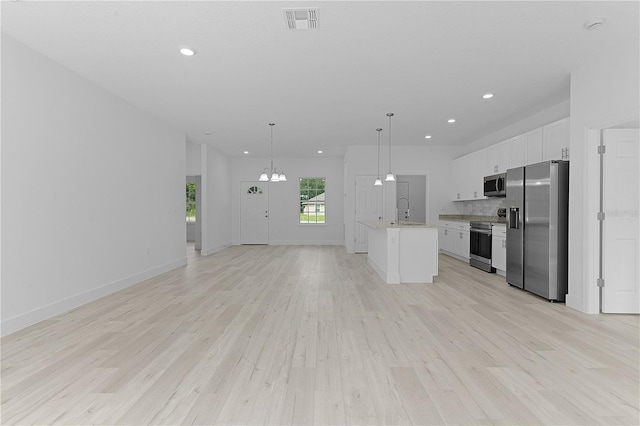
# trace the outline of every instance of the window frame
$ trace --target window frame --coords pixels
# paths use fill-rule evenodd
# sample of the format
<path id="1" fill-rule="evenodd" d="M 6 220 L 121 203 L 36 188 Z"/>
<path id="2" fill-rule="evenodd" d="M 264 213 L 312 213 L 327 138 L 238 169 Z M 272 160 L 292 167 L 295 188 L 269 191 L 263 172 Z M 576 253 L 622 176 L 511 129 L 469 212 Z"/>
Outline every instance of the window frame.
<path id="1" fill-rule="evenodd" d="M 298 212 L 298 225 L 305 226 L 311 225 L 316 226 L 323 226 L 327 224 L 326 201 L 327 181 L 326 177 L 314 176 L 316 177 L 300 177 L 298 185 Z M 303 180 L 312 181 L 322 181 L 322 187 L 316 184 L 313 188 L 310 187 L 302 188 Z M 305 209 L 308 210 L 312 209 L 315 211 L 311 214 L 316 217 L 316 221 L 309 221 L 309 212 L 306 213 L 307 221 L 302 221 L 302 215 L 305 214 Z M 304 202 L 317 197 L 324 194 L 324 199 L 321 203 L 316 200 L 312 203 L 308 203 L 303 207 Z M 319 215 L 318 213 L 322 213 L 323 221 L 318 223 L 317 219 Z M 302 196 L 305 189 L 307 190 L 307 199 L 303 200 Z M 309 196 L 313 193 L 313 197 Z M 318 191 L 323 191 L 319 193 Z"/>

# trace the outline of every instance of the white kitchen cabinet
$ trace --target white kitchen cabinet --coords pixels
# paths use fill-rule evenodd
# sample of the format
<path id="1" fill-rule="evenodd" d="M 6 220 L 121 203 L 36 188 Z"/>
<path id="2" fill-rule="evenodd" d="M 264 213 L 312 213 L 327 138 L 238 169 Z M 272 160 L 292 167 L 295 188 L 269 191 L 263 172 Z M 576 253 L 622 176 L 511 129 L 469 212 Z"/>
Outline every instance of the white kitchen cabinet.
<path id="1" fill-rule="evenodd" d="M 453 233 L 454 247 L 453 252 L 459 256 L 467 260 L 470 258 L 470 231 L 458 229 Z"/>
<path id="2" fill-rule="evenodd" d="M 493 145 L 486 148 L 486 166 L 484 172 L 484 176 L 487 176 L 505 172 L 510 166 L 510 139 Z"/>
<path id="3" fill-rule="evenodd" d="M 486 148 L 469 154 L 468 182 L 469 186 L 468 192 L 471 200 L 485 199 L 484 192 L 484 182 L 486 158 Z"/>
<path id="4" fill-rule="evenodd" d="M 495 225 L 495 223 L 492 227 L 492 266 L 498 270 L 506 272 L 506 225 Z"/>
<path id="5" fill-rule="evenodd" d="M 510 158 L 510 164 L 508 168 L 522 167 L 526 165 L 526 143 L 524 135 L 519 135 L 509 140 Z"/>
<path id="6" fill-rule="evenodd" d="M 528 132 L 523 135 L 525 140 L 526 154 L 525 164 L 527 165 L 542 162 L 544 157 L 543 154 L 543 128 L 541 127 Z"/>
<path id="7" fill-rule="evenodd" d="M 440 222 L 439 231 L 439 242 L 438 242 L 440 250 L 449 255 L 453 255 L 464 260 L 468 261 L 470 256 L 469 254 L 470 238 L 470 226 L 469 222 L 463 222 L 454 221 L 450 222 Z"/>
<path id="8" fill-rule="evenodd" d="M 543 126 L 543 161 L 554 160 L 569 160 L 569 118 L 566 118 Z"/>
<path id="9" fill-rule="evenodd" d="M 448 228 L 443 225 L 441 225 L 438 230 L 438 244 L 440 251 L 451 252 L 453 251 L 452 237 L 452 233 Z"/>
<path id="10" fill-rule="evenodd" d="M 466 199 L 463 191 L 464 181 L 466 177 L 466 171 L 465 173 L 466 163 L 466 157 L 461 157 L 456 159 L 452 160 L 451 169 L 452 174 L 450 182 L 452 186 L 451 189 L 452 193 L 451 198 L 454 201 L 461 201 Z"/>
<path id="11" fill-rule="evenodd" d="M 485 159 L 485 149 L 452 160 L 452 188 L 453 186 L 452 197 L 452 201 L 462 201 L 484 199 L 483 187 L 483 183 Z"/>
<path id="12" fill-rule="evenodd" d="M 483 177 L 504 172 L 511 168 L 520 167 L 549 160 L 568 160 L 569 156 L 568 142 L 569 138 L 569 118 L 565 118 L 514 137 L 510 139 L 452 160 L 451 167 L 452 175 L 450 181 L 451 201 L 465 201 L 486 199 L 484 192 Z"/>

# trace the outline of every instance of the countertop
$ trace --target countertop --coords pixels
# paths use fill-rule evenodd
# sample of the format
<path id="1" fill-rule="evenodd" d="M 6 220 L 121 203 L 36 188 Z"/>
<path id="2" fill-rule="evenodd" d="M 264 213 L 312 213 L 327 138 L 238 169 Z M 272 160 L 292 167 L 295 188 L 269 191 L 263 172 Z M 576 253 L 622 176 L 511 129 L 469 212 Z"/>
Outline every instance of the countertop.
<path id="1" fill-rule="evenodd" d="M 479 222 L 488 222 L 498 224 L 505 224 L 507 219 L 503 217 L 493 216 L 474 215 L 456 214 L 440 214 L 438 219 L 445 221 L 455 221 L 472 222 L 470 221 Z"/>
<path id="2" fill-rule="evenodd" d="M 364 220 L 358 222 L 364 225 L 375 229 L 398 228 L 435 228 L 435 226 L 428 224 L 413 222 L 406 222 L 394 223 L 384 222 L 380 220 Z"/>

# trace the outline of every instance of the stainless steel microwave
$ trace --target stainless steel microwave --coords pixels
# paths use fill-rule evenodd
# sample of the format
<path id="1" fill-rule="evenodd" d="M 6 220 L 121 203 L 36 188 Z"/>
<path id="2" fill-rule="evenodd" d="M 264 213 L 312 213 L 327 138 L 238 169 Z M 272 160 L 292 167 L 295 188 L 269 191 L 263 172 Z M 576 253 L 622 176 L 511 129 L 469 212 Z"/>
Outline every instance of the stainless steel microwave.
<path id="1" fill-rule="evenodd" d="M 484 196 L 489 197 L 506 197 L 506 173 L 503 173 L 484 177 Z"/>

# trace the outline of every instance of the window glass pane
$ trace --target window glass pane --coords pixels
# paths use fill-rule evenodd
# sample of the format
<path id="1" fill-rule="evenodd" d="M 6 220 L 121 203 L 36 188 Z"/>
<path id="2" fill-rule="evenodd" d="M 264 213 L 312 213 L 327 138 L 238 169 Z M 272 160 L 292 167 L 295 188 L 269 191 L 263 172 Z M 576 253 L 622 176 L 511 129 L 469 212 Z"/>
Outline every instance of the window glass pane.
<path id="1" fill-rule="evenodd" d="M 196 222 L 196 190 L 195 183 L 191 182 L 186 183 L 186 222 Z"/>
<path id="2" fill-rule="evenodd" d="M 300 205 L 299 203 L 300 217 L 299 222 L 307 224 L 325 223 L 325 178 L 311 177 L 313 178 L 300 178 Z"/>

